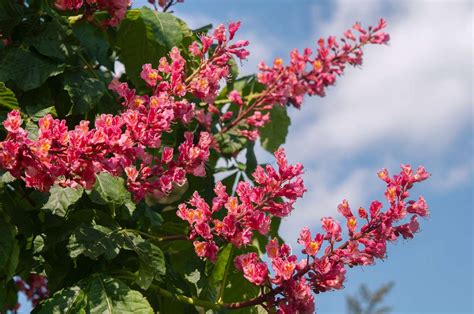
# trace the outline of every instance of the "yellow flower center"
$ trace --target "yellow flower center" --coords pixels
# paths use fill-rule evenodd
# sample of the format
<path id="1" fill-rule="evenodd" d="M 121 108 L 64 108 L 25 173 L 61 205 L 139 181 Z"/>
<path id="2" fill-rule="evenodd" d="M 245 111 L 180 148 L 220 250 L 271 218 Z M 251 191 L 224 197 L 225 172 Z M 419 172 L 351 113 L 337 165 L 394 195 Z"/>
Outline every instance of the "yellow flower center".
<path id="1" fill-rule="evenodd" d="M 315 60 L 313 64 L 315 69 L 318 70 L 320 70 L 322 67 L 322 62 L 319 60 Z"/>

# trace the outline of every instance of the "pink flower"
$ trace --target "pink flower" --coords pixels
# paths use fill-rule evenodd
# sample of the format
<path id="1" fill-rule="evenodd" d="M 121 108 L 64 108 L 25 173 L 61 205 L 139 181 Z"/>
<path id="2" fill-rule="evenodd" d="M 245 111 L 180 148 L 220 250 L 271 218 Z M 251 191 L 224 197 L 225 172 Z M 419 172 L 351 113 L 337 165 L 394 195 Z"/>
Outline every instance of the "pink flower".
<path id="1" fill-rule="evenodd" d="M 202 56 L 202 53 L 201 49 L 199 45 L 195 40 L 189 47 L 189 52 L 193 55 L 198 57 Z"/>
<path id="2" fill-rule="evenodd" d="M 22 122 L 21 115 L 19 111 L 18 110 L 14 110 L 10 112 L 9 112 L 7 116 L 7 118 L 3 123 L 3 125 L 8 132 L 12 133 L 16 133 L 20 130 Z"/>
<path id="3" fill-rule="evenodd" d="M 304 246 L 304 253 L 309 255 L 311 256 L 315 256 L 318 252 L 320 249 L 323 242 L 324 236 L 321 234 L 317 233 L 314 239 L 311 238 L 311 234 L 310 230 L 306 227 L 305 227 L 300 231 L 300 236 L 297 242 L 303 246 Z"/>
<path id="4" fill-rule="evenodd" d="M 83 4 L 84 1 L 82 0 L 56 0 L 54 4 L 56 8 L 63 11 L 70 10 L 77 10 L 81 8 Z"/>
<path id="5" fill-rule="evenodd" d="M 206 242 L 202 241 L 194 241 L 193 243 L 195 250 L 196 254 L 200 257 L 209 259 L 211 261 L 215 262 L 217 258 L 218 247 L 217 246 L 213 241 Z"/>
<path id="6" fill-rule="evenodd" d="M 235 22 L 230 22 L 228 27 L 229 31 L 229 40 L 231 40 L 233 39 L 235 34 L 238 30 L 240 28 L 241 22 L 239 21 Z"/>
<path id="7" fill-rule="evenodd" d="M 428 216 L 429 212 L 428 211 L 428 206 L 425 200 L 421 195 L 418 200 L 415 202 L 412 201 L 408 207 L 407 206 L 407 211 L 410 213 L 418 214 L 419 215 L 423 217 L 424 217 Z"/>
<path id="8" fill-rule="evenodd" d="M 335 241 L 340 241 L 341 239 L 341 228 L 338 222 L 332 218 L 330 217 L 324 217 L 321 219 L 323 228 L 326 232 L 326 236 L 325 238 L 334 240 Z"/>
<path id="9" fill-rule="evenodd" d="M 232 90 L 228 95 L 229 100 L 240 106 L 243 105 L 243 101 L 239 92 L 235 90 Z"/>
<path id="10" fill-rule="evenodd" d="M 149 86 L 156 86 L 158 81 L 162 79 L 160 75 L 158 74 L 158 70 L 154 69 L 153 69 L 151 64 L 145 64 L 142 66 L 142 70 L 140 76 L 147 84 Z"/>
<path id="11" fill-rule="evenodd" d="M 268 277 L 268 269 L 266 264 L 262 262 L 255 262 L 250 264 L 249 264 L 242 269 L 244 277 L 250 282 L 256 285 L 261 285 L 265 283 L 267 281 Z"/>
<path id="12" fill-rule="evenodd" d="M 256 263 L 258 261 L 258 257 L 256 253 L 252 252 L 250 253 L 244 254 L 237 256 L 234 260 L 234 264 L 237 270 L 238 270 L 242 271 L 244 267 L 248 266 L 248 265 Z"/>
<path id="13" fill-rule="evenodd" d="M 350 208 L 347 200 L 343 200 L 341 204 L 338 205 L 338 209 L 339 213 L 345 217 L 346 218 L 352 217 L 353 215 Z"/>
<path id="14" fill-rule="evenodd" d="M 296 268 L 296 255 L 292 255 L 287 258 L 288 259 L 283 259 L 278 257 L 272 260 L 272 267 L 275 273 L 275 278 L 274 282 L 278 284 L 285 280 L 286 280 L 290 279 L 293 275 Z"/>
<path id="15" fill-rule="evenodd" d="M 275 238 L 269 241 L 265 248 L 266 250 L 267 256 L 271 259 L 272 259 L 276 258 L 279 254 L 279 247 L 278 240 Z"/>

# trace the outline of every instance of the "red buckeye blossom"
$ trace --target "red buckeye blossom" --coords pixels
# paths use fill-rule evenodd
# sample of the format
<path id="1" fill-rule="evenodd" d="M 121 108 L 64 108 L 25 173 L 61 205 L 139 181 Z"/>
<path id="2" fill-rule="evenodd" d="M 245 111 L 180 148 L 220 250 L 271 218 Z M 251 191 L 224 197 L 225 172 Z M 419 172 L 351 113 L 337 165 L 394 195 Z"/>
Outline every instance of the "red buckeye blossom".
<path id="1" fill-rule="evenodd" d="M 386 183 L 387 187 L 385 195 L 389 205 L 387 211 L 382 211 L 383 204 L 377 201 L 372 202 L 370 219 L 363 208 L 359 209 L 360 217 L 366 221 L 360 221 L 361 227 L 357 228 L 357 219 L 352 213 L 348 203 L 345 199 L 338 207 L 340 212 L 347 220 L 347 240 L 338 246 L 335 244 L 342 241 L 341 227 L 336 220 L 326 217 L 321 220 L 325 235 L 318 233 L 313 239 L 310 230 L 306 227 L 301 231 L 298 243 L 302 245 L 305 258 L 298 262 L 296 255 L 292 255 L 289 246 L 285 244 L 279 246 L 276 239 L 270 240 L 265 249 L 273 270 L 272 274 L 262 271 L 266 268 L 263 261 L 254 253 L 237 256 L 235 260 L 236 268 L 241 271 L 246 279 L 257 285 L 264 284 L 271 288 L 270 292 L 261 296 L 262 300 L 276 305 L 279 313 L 314 313 L 314 297 L 311 292 L 317 293 L 342 288 L 346 277 L 346 268 L 358 265 L 373 265 L 376 258 L 383 259 L 386 255 L 387 242 L 397 241 L 397 237 L 412 238 L 419 228 L 418 217 L 426 217 L 428 213 L 428 206 L 422 196 L 417 201 L 407 200 L 410 188 L 416 183 L 427 179 L 430 175 L 420 166 L 416 172 L 409 165 L 402 165 L 402 170 L 399 175 L 389 176 L 388 171 L 384 170 L 379 175 Z M 404 222 L 407 214 L 411 214 L 408 222 Z M 256 265 L 262 270 L 258 273 Z M 319 258 L 317 252 L 323 252 Z"/>
<path id="2" fill-rule="evenodd" d="M 228 123 L 223 125 L 221 133 L 225 133 L 233 128 L 237 128 L 237 133 L 254 142 L 258 137 L 260 128 L 270 121 L 268 112 L 275 105 L 282 105 L 291 104 L 299 109 L 306 94 L 310 96 L 317 95 L 323 97 L 327 87 L 335 84 L 337 77 L 343 74 L 347 65 L 357 66 L 362 64 L 363 46 L 370 44 L 387 44 L 390 36 L 381 30 L 387 26 L 385 20 L 381 19 L 376 27 L 369 27 L 366 31 L 358 23 L 352 28 L 360 34 L 356 37 L 349 29 L 339 41 L 333 35 L 326 40 L 320 39 L 317 43 L 317 51 L 315 55 L 309 47 L 301 53 L 296 49 L 291 52 L 289 65 L 285 66 L 281 58 L 274 59 L 273 65 L 269 66 L 262 62 L 259 67 L 258 81 L 264 85 L 265 89 L 258 93 L 248 95 L 243 100 L 234 90 L 228 94 L 228 102 L 236 104 L 242 108 L 236 113 L 230 110 L 233 119 L 228 119 Z"/>
<path id="3" fill-rule="evenodd" d="M 178 122 L 187 125 L 193 120 L 195 113 L 193 104 L 184 99 L 175 99 L 182 94 L 180 85 L 186 93 L 183 78 L 184 61 L 176 48 L 170 52 L 171 66 L 167 67 L 168 62 L 166 58 L 161 60 L 159 69 L 154 69 L 148 64 L 144 65 L 141 77 L 153 90 L 152 96 L 138 94 L 125 83 L 114 80 L 109 87 L 123 99 L 124 110 L 118 115 L 103 114 L 95 118 L 94 128 L 89 127 L 90 121 L 82 121 L 72 130 L 68 130 L 65 120 L 53 119 L 51 115 L 46 115 L 38 121 L 38 135 L 35 140 L 22 126 L 21 114 L 15 110 L 9 113 L 3 124 L 8 133 L 6 139 L 0 143 L 0 165 L 14 176 L 25 181 L 26 185 L 42 191 L 48 191 L 53 184 L 75 187 L 79 185 L 87 189 L 91 189 L 95 182 L 95 175 L 101 172 L 108 172 L 113 175 L 126 175 L 128 187 L 138 201 L 148 194 L 160 198 L 171 192 L 175 186 L 182 186 L 186 181 L 186 175 L 205 176 L 205 164 L 208 159 L 212 141 L 211 135 L 205 131 L 199 133 L 185 132 L 183 142 L 175 149 L 161 145 L 161 134 L 172 132 L 172 124 Z M 159 73 L 160 69 L 171 74 L 170 81 L 163 81 Z M 159 152 L 149 153 L 149 148 L 157 149 Z"/>
<path id="4" fill-rule="evenodd" d="M 307 47 L 301 55 L 296 49 L 292 51 L 290 58 L 290 64 L 284 67 L 282 59 L 276 59 L 272 67 L 262 63 L 260 65 L 259 81 L 271 88 L 272 92 L 267 95 L 266 102 L 283 104 L 290 103 L 299 108 L 303 100 L 304 94 L 324 96 L 326 87 L 334 84 L 337 76 L 342 75 L 347 64 L 354 66 L 362 64 L 362 47 L 367 44 L 386 44 L 389 40 L 389 35 L 380 31 L 387 26 L 385 20 L 381 19 L 376 27 L 365 30 L 357 23 L 353 27 L 359 34 L 357 39 L 349 29 L 339 43 L 333 35 L 326 40 L 321 38 L 317 43 L 318 47 L 316 56 L 312 57 L 313 51 Z"/>
<path id="5" fill-rule="evenodd" d="M 279 170 L 274 169 L 271 165 L 267 165 L 265 169 L 258 165 L 253 175 L 256 185 L 252 186 L 247 182 L 242 181 L 237 184 L 236 191 L 237 196 L 228 195 L 224 186 L 221 182 L 217 183 L 214 190 L 216 195 L 212 202 L 212 206 L 208 205 L 197 191 L 188 202 L 179 205 L 177 215 L 182 219 L 188 222 L 191 228 L 189 239 L 201 238 L 214 245 L 215 237 L 224 239 L 238 247 L 251 243 L 254 230 L 263 235 L 269 232 L 271 216 L 284 217 L 290 214 L 296 199 L 301 197 L 306 190 L 301 179 L 303 168 L 301 164 L 289 165 L 283 149 L 279 149 L 275 153 Z M 213 214 L 222 211 L 226 211 L 222 219 L 217 219 Z M 261 275 L 262 270 L 259 265 L 251 269 Z M 199 256 L 206 258 L 207 254 L 196 251 Z M 257 282 L 261 280 L 253 279 Z"/>
<path id="6" fill-rule="evenodd" d="M 289 65 L 284 65 L 282 59 L 276 59 L 271 67 L 261 63 L 257 82 L 263 85 L 263 91 L 247 95 L 236 90 L 221 92 L 221 82 L 230 76 L 232 59 L 244 60 L 249 54 L 247 40 L 233 41 L 241 22 L 231 22 L 227 27 L 221 24 L 212 32 L 189 45 L 187 55 L 175 47 L 155 64 L 143 64 L 140 76 L 149 88 L 149 94 L 141 95 L 127 84 L 114 79 L 108 87 L 120 97 L 123 108 L 117 115 L 101 114 L 93 122 L 82 121 L 72 129 L 67 128 L 66 121 L 47 115 L 39 119 L 37 137 L 25 130 L 21 114 L 16 109 L 10 112 L 3 124 L 8 134 L 0 144 L 0 166 L 29 187 L 46 192 L 54 185 L 92 189 L 98 173 L 105 172 L 126 178 L 127 186 L 137 202 L 146 196 L 161 198 L 169 194 L 175 187 L 185 185 L 188 175 L 205 176 L 211 148 L 219 152 L 218 136 L 229 131 L 253 141 L 258 138 L 260 128 L 270 122 L 270 111 L 273 106 L 291 104 L 299 108 L 305 95 L 324 95 L 327 87 L 333 85 L 348 65 L 356 66 L 362 63 L 362 47 L 368 44 L 386 44 L 390 37 L 383 31 L 387 23 L 382 18 L 376 27 L 362 28 L 358 22 L 338 42 L 334 36 L 319 40 L 316 55 L 308 48 L 301 53 L 295 50 L 291 53 Z M 418 217 L 428 217 L 428 205 L 422 196 L 415 200 L 409 200 L 409 191 L 415 183 L 426 180 L 430 176 L 422 166 L 415 170 L 408 165 L 402 165 L 400 174 L 391 177 L 385 168 L 377 174 L 386 185 L 385 196 L 388 204 L 385 211 L 383 202 L 375 200 L 367 207 L 353 211 L 345 199 L 337 207 L 344 220 L 343 224 L 331 217 L 321 218 L 322 232 L 313 235 L 308 227 L 301 229 L 298 241 L 305 256 L 300 261 L 287 244 L 280 244 L 277 239 L 269 240 L 265 247 L 268 258 L 266 263 L 255 253 L 241 254 L 234 259 L 235 268 L 250 282 L 263 287 L 261 301 L 277 307 L 279 313 L 313 313 L 315 307 L 313 294 L 343 288 L 347 267 L 369 265 L 386 256 L 387 244 L 400 238 L 412 238 L 419 229 Z M 215 197 L 209 203 L 196 191 L 187 202 L 178 205 L 177 216 L 190 225 L 188 239 L 192 241 L 197 256 L 215 263 L 219 249 L 217 243 L 230 243 L 239 248 L 253 243 L 255 233 L 268 234 L 273 217 L 286 217 L 292 212 L 294 204 L 306 191 L 302 177 L 304 167 L 300 164 L 289 165 L 283 148 L 274 152 L 277 166 L 257 166 L 252 175 L 253 183 L 239 181 L 230 196 L 221 181 L 214 186 Z M 106 25 L 118 25 L 130 3 L 124 0 L 55 0 L 55 6 L 61 10 L 78 10 L 84 7 L 89 18 L 94 10 L 107 10 L 112 17 Z M 19 289 L 33 295 L 47 296 L 44 277 L 34 275 L 27 285 L 18 280 Z M 175 131 L 177 123 L 184 128 L 175 147 L 168 146 L 164 136 Z M 158 5 L 165 9 L 177 1 L 159 0 Z"/>

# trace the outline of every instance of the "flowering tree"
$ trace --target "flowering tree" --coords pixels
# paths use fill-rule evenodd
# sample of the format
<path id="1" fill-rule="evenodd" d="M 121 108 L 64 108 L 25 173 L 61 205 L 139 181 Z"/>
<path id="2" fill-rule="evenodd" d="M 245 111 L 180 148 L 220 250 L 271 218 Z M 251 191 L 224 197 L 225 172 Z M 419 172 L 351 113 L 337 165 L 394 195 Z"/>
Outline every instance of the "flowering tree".
<path id="1" fill-rule="evenodd" d="M 428 215 L 425 199 L 409 200 L 409 189 L 430 176 L 421 166 L 415 170 L 404 164 L 399 174 L 391 176 L 386 169 L 377 174 L 386 186 L 386 205 L 374 200 L 367 209 L 353 210 L 345 199 L 337 207 L 345 222 L 328 217 L 323 218 L 320 232 L 303 227 L 299 235 L 300 250 L 292 251 L 277 233 L 282 219 L 292 213 L 294 202 L 306 192 L 302 179 L 303 165 L 288 163 L 283 146 L 290 121 L 286 111 L 301 107 L 305 96 L 322 96 L 348 66 L 362 65 L 363 46 L 387 44 L 389 38 L 383 18 L 375 27 L 363 28 L 358 22 L 339 39 L 333 37 L 317 40 L 316 50 L 292 51 L 288 65 L 278 58 L 270 65 L 260 63 L 257 75 L 239 77 L 237 64 L 248 56 L 248 41 L 235 39 L 241 22 L 190 30 L 185 22 L 166 12 L 176 1 L 151 1 L 155 8 L 130 9 L 128 0 L 21 0 L 0 2 L 0 104 L 4 112 L 0 159 L 2 173 L 0 192 L 0 311 L 17 308 L 17 291 L 24 291 L 38 313 L 65 312 L 196 312 L 203 308 L 217 311 L 232 309 L 247 312 L 309 313 L 315 310 L 314 294 L 342 288 L 348 267 L 370 265 L 386 256 L 386 245 L 400 237 L 411 239 L 419 227 L 417 219 Z M 253 150 L 257 139 L 275 157 L 276 165 L 258 164 Z M 126 71 L 117 78 L 115 68 L 119 61 Z M 217 173 L 228 174 L 220 182 L 215 179 Z M 246 162 L 237 161 L 236 156 L 246 156 Z"/>

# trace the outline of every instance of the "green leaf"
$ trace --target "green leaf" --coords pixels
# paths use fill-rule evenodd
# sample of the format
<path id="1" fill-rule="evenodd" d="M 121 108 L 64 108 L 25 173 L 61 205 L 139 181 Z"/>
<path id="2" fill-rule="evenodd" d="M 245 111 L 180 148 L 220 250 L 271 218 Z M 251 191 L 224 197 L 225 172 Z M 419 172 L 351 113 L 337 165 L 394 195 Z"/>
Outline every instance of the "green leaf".
<path id="1" fill-rule="evenodd" d="M 254 149 L 255 143 L 256 142 L 249 141 L 247 145 L 246 154 L 246 167 L 245 171 L 248 176 L 251 177 L 253 172 L 255 171 L 257 165 L 257 161 Z"/>
<path id="2" fill-rule="evenodd" d="M 125 249 L 134 251 L 137 255 L 139 259 L 139 265 L 137 283 L 142 289 L 146 290 L 153 281 L 156 276 L 163 276 L 166 272 L 166 268 L 164 254 L 160 248 L 149 241 L 131 232 L 127 232 L 123 234 L 124 240 L 123 248 Z"/>
<path id="3" fill-rule="evenodd" d="M 83 187 L 76 188 L 66 187 L 61 187 L 55 184 L 50 190 L 50 195 L 46 204 L 41 208 L 51 210 L 53 214 L 64 217 L 66 213 L 68 208 L 68 207 L 72 205 L 78 201 L 81 197 L 83 193 Z"/>
<path id="4" fill-rule="evenodd" d="M 26 8 L 15 1 L 0 1 L 0 28 L 3 34 L 1 35 L 6 35 L 20 22 L 24 9 Z"/>
<path id="5" fill-rule="evenodd" d="M 100 225 L 95 225 L 91 226 L 83 224 L 75 229 L 70 237 L 67 247 L 70 253 L 71 258 L 75 259 L 80 255 L 84 255 L 92 259 L 97 259 L 99 256 L 104 255 L 106 259 L 112 259 L 119 253 L 122 242 L 122 238 L 116 231 Z"/>
<path id="6" fill-rule="evenodd" d="M 216 140 L 219 142 L 219 146 L 221 149 L 223 155 L 227 157 L 235 156 L 244 148 L 247 143 L 247 139 L 238 133 L 235 127 L 229 131 L 225 133 L 219 134 L 221 133 L 215 135 Z"/>
<path id="7" fill-rule="evenodd" d="M 65 59 L 68 54 L 67 46 L 64 44 L 65 38 L 65 31 L 60 24 L 60 23 L 53 19 L 51 22 L 46 23 L 45 27 L 41 32 L 30 37 L 25 38 L 25 42 L 35 48 L 42 55 L 63 60 Z"/>
<path id="8" fill-rule="evenodd" d="M 42 302 L 39 307 L 35 309 L 33 313 L 41 314 L 52 313 L 94 313 L 123 314 L 130 313 L 149 314 L 153 313 L 153 309 L 143 295 L 139 292 L 131 289 L 121 281 L 112 277 L 100 274 L 95 274 L 81 281 L 72 287 L 66 288 L 56 293 L 50 298 Z"/>
<path id="9" fill-rule="evenodd" d="M 57 292 L 52 296 L 41 303 L 40 307 L 36 308 L 33 313 L 78 313 L 86 313 L 87 303 L 87 297 L 84 291 L 78 286 L 74 286 L 67 288 L 63 289 Z"/>
<path id="10" fill-rule="evenodd" d="M 9 278 L 16 274 L 15 273 L 18 262 L 19 254 L 19 247 L 16 238 L 16 228 L 5 219 L 2 212 L 0 212 L 0 280 L 3 278 Z"/>
<path id="11" fill-rule="evenodd" d="M 1 177 L 0 181 L 3 183 L 10 183 L 16 180 L 16 178 L 12 176 L 10 172 L 6 171 L 8 172 L 5 172 L 5 173 L 1 175 Z"/>
<path id="12" fill-rule="evenodd" d="M 73 32 L 76 37 L 79 41 L 87 54 L 90 57 L 96 60 L 101 64 L 107 66 L 109 69 L 113 69 L 113 63 L 109 56 L 110 47 L 105 33 L 102 29 L 94 26 L 90 23 L 86 21 L 81 21 L 72 25 Z"/>
<path id="13" fill-rule="evenodd" d="M 24 91 L 30 90 L 40 86 L 50 77 L 62 73 L 64 69 L 64 65 L 55 63 L 47 59 L 42 57 L 35 53 L 21 48 L 12 48 L 7 51 L 6 55 L 0 62 L 0 81 L 13 81 Z"/>
<path id="14" fill-rule="evenodd" d="M 122 205 L 127 204 L 131 202 L 131 196 L 130 192 L 126 188 L 124 179 L 120 177 L 117 177 L 105 172 L 101 172 L 96 177 L 96 182 L 93 191 L 91 195 L 93 201 L 99 204 L 114 203 L 112 204 Z"/>
<path id="15" fill-rule="evenodd" d="M 270 116 L 271 122 L 267 123 L 261 130 L 261 138 L 260 138 L 262 147 L 269 152 L 272 153 L 279 148 L 279 146 L 285 143 L 286 137 L 288 132 L 288 128 L 291 123 L 290 119 L 287 114 L 286 107 L 275 105 L 270 112 Z"/>
<path id="16" fill-rule="evenodd" d="M 192 30 L 193 33 L 197 35 L 207 34 L 213 27 L 213 25 L 211 24 L 207 24 L 207 25 L 200 27 L 196 29 Z"/>
<path id="17" fill-rule="evenodd" d="M 137 314 L 148 314 L 154 313 L 150 305 L 140 292 L 130 289 L 129 287 L 119 280 L 111 277 L 100 275 L 94 275 L 88 282 L 88 287 L 86 291 L 88 301 L 87 304 L 87 313 L 107 313 L 111 314 L 115 313 L 120 314 L 132 313 Z"/>
<path id="18" fill-rule="evenodd" d="M 222 184 L 226 187 L 226 192 L 230 195 L 232 194 L 234 186 L 236 182 L 237 179 L 238 181 L 238 176 L 240 179 L 240 173 L 239 171 L 235 171 L 235 172 L 231 174 L 225 178 L 221 180 Z"/>
<path id="19" fill-rule="evenodd" d="M 32 140 L 37 140 L 39 131 L 38 124 L 30 120 L 27 120 L 25 124 L 25 129 L 28 133 L 28 138 Z"/>
<path id="20" fill-rule="evenodd" d="M 165 46 L 168 50 L 177 45 L 183 40 L 183 35 L 181 30 L 181 26 L 178 19 L 174 15 L 167 13 L 156 12 L 146 7 L 142 7 L 140 10 L 140 14 L 144 21 L 146 25 L 150 27 L 156 40 L 157 40 L 159 44 Z"/>
<path id="21" fill-rule="evenodd" d="M 228 264 L 234 262 L 231 260 L 232 256 L 232 244 L 229 243 L 219 252 L 217 261 L 209 278 L 210 282 L 214 285 L 220 284 L 226 275 L 226 271 L 229 267 Z"/>
<path id="22" fill-rule="evenodd" d="M 9 310 L 15 307 L 17 303 L 18 299 L 18 289 L 16 284 L 13 278 L 7 278 L 4 280 L 0 280 L 0 313 L 10 313 Z"/>
<path id="23" fill-rule="evenodd" d="M 7 88 L 3 82 L 0 82 L 0 106 L 4 107 L 11 110 L 17 109 L 19 108 L 19 104 L 17 99 L 16 99 L 15 95 L 11 90 Z"/>
<path id="24" fill-rule="evenodd" d="M 107 91 L 105 84 L 100 79 L 88 77 L 87 72 L 67 72 L 64 76 L 64 88 L 68 93 L 73 103 L 71 111 L 72 114 L 83 114 L 94 108 L 98 104 L 102 97 Z"/>
<path id="25" fill-rule="evenodd" d="M 141 288 L 146 290 L 150 285 L 153 281 L 155 277 L 159 275 L 163 276 L 166 272 L 165 262 L 163 253 L 160 248 L 153 244 L 147 241 L 144 241 L 137 245 L 140 251 L 139 258 L 138 280 L 138 284 Z"/>
<path id="26" fill-rule="evenodd" d="M 57 115 L 56 110 L 54 106 L 52 106 L 45 108 L 40 109 L 36 106 L 31 105 L 27 105 L 26 107 L 26 111 L 33 121 L 37 122 L 43 117 L 48 114 L 52 114 L 50 115 L 55 116 Z"/>
<path id="27" fill-rule="evenodd" d="M 135 86 L 145 86 L 143 82 L 139 77 L 142 65 L 146 63 L 150 63 L 157 65 L 160 57 L 164 56 L 170 48 L 180 43 L 183 37 L 178 19 L 168 13 L 156 13 L 145 7 L 144 8 L 133 10 L 129 10 L 126 17 L 121 23 L 118 31 L 116 43 L 120 50 L 119 54 L 120 60 L 124 65 L 128 76 Z"/>

